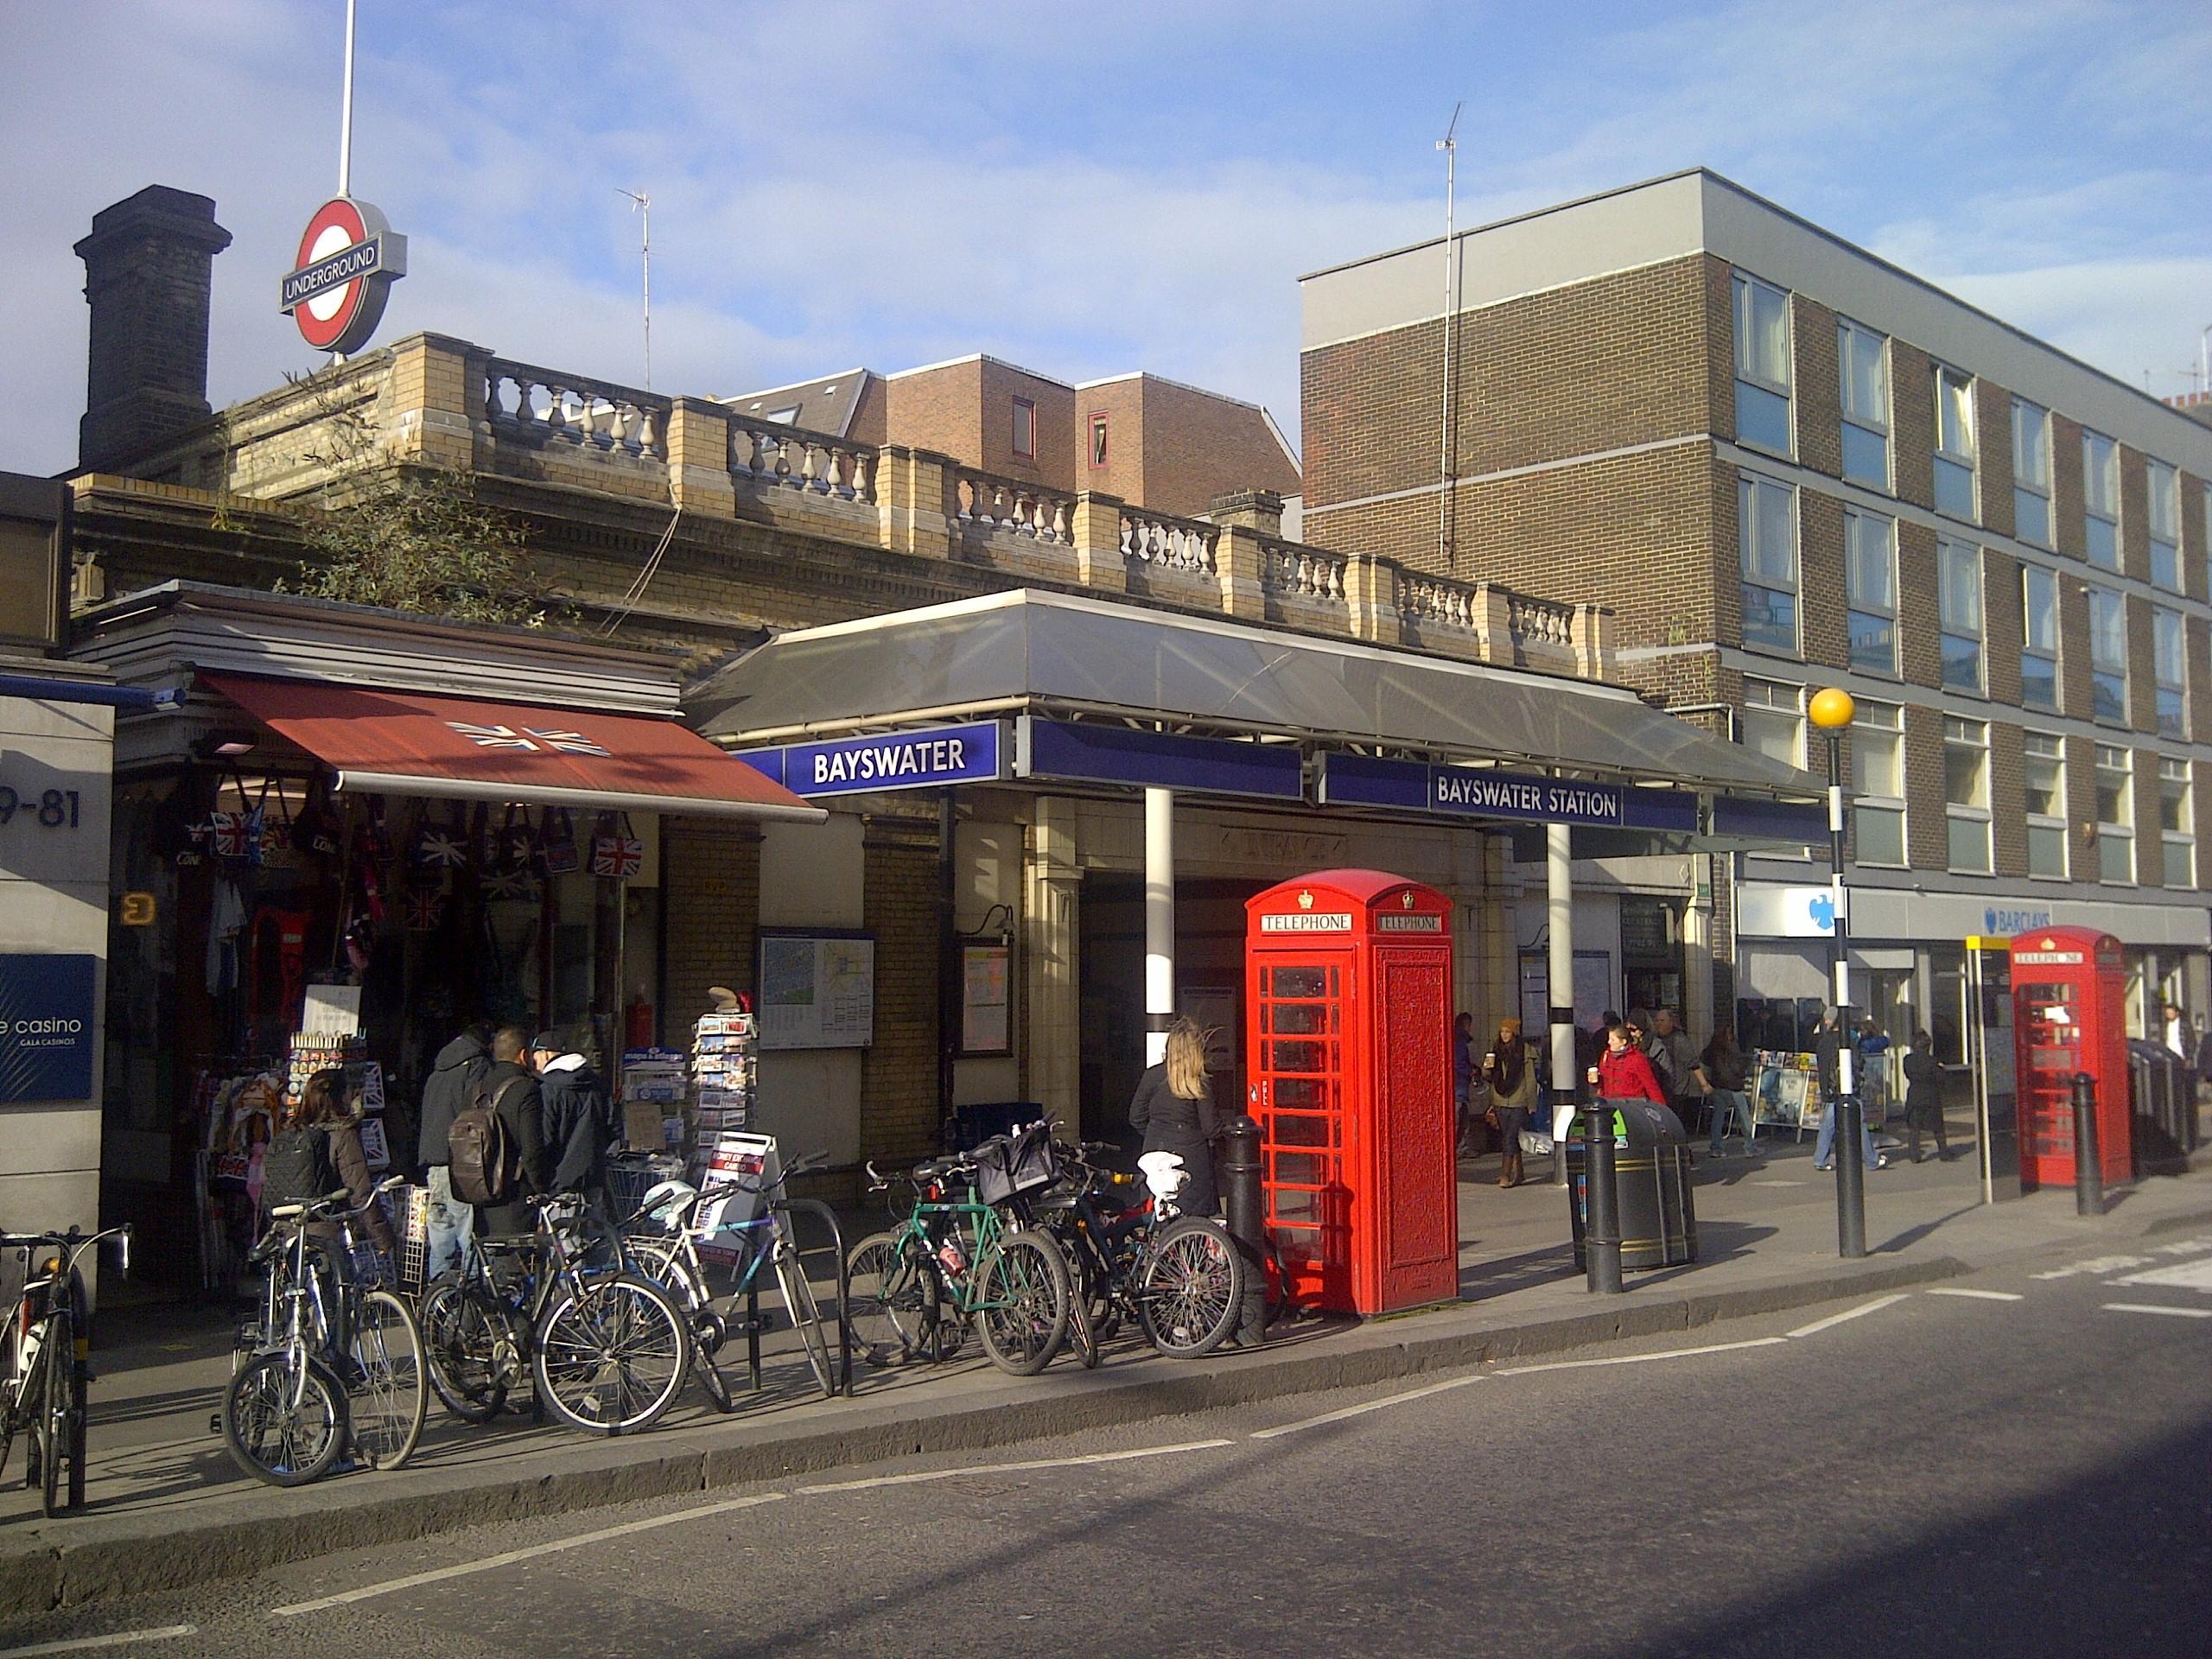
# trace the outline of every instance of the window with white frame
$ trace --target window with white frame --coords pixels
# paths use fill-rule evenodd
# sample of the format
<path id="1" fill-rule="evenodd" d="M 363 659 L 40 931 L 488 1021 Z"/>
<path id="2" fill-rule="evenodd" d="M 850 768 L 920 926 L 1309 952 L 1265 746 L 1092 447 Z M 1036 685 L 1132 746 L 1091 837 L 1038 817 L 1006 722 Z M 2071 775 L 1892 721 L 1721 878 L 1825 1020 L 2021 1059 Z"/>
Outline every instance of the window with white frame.
<path id="1" fill-rule="evenodd" d="M 2180 613 L 2163 609 L 2152 610 L 2153 654 L 2156 686 L 2156 722 L 2160 735 L 2178 739 L 2188 736 L 2186 670 L 2183 622 Z"/>
<path id="2" fill-rule="evenodd" d="M 2028 872 L 2031 876 L 2063 880 L 2068 875 L 2067 802 L 2063 739 L 2054 734 L 2030 732 L 2023 735 L 2023 777 Z"/>
<path id="3" fill-rule="evenodd" d="M 1855 671 L 1889 677 L 1897 674 L 1895 521 L 1889 517 L 1848 506 L 1845 511 L 1849 666 Z"/>
<path id="4" fill-rule="evenodd" d="M 2100 881 L 2131 886 L 2135 880 L 2134 847 L 2134 810 L 2132 751 L 2115 746 L 2099 744 L 2095 749 L 2095 789 L 2098 818 Z"/>
<path id="5" fill-rule="evenodd" d="M 1986 874 L 1992 871 L 1992 828 L 1990 805 L 1988 725 L 1984 721 L 1945 716 L 1943 746 L 1948 867 L 1952 871 Z"/>
<path id="6" fill-rule="evenodd" d="M 2126 725 L 2128 718 L 2128 683 L 2125 601 L 2119 592 L 2092 587 L 2088 591 L 2092 676 L 2092 719 L 2103 723 Z"/>
<path id="7" fill-rule="evenodd" d="M 2147 524 L 2151 576 L 2153 582 L 2173 591 L 2180 591 L 2178 479 L 2174 466 L 2155 460 L 2146 461 Z"/>
<path id="8" fill-rule="evenodd" d="M 1744 745 L 1754 752 L 1793 766 L 1804 766 L 1804 736 L 1803 694 L 1801 687 L 1760 679 L 1746 678 L 1740 732 Z"/>
<path id="9" fill-rule="evenodd" d="M 1939 611 L 1942 683 L 1946 689 L 1979 693 L 1984 689 L 1983 648 L 1982 558 L 1980 548 L 1946 540 L 1939 542 Z"/>
<path id="10" fill-rule="evenodd" d="M 2193 801 L 2190 761 L 2167 757 L 2159 760 L 2160 813 L 2164 885 L 2170 888 L 2192 888 L 2196 887 Z"/>
<path id="11" fill-rule="evenodd" d="M 2024 563 L 2020 569 L 2023 625 L 2021 662 L 2022 706 L 2055 713 L 2060 709 L 2058 576 L 2055 569 Z"/>
<path id="12" fill-rule="evenodd" d="M 1788 296 L 1782 290 L 1739 271 L 1733 277 L 1736 425 L 1738 439 L 1783 454 L 1791 454 L 1791 410 L 1790 334 Z"/>
<path id="13" fill-rule="evenodd" d="M 1739 534 L 1744 642 L 1746 647 L 1796 655 L 1799 649 L 1798 620 L 1799 565 L 1796 490 L 1790 486 L 1752 474 L 1739 474 Z"/>
<path id="14" fill-rule="evenodd" d="M 1970 522 L 1977 517 L 1973 378 L 1962 372 L 1938 363 L 1933 370 L 1936 411 L 1936 442 L 1933 467 L 1934 499 L 1938 512 Z"/>
<path id="15" fill-rule="evenodd" d="M 1854 856 L 1858 863 L 1903 867 L 1908 862 L 1905 831 L 1903 709 L 1897 705 L 1861 700 L 1857 702 L 1851 729 Z"/>
<path id="16" fill-rule="evenodd" d="M 2089 563 L 2111 570 L 2120 569 L 2120 504 L 2118 452 L 2114 440 L 2084 429 L 2082 435 L 2084 510 L 2087 552 Z"/>
<path id="17" fill-rule="evenodd" d="M 1886 337 L 1848 321 L 1839 320 L 1838 333 L 1841 409 L 1841 472 L 1844 478 L 1887 492 L 1891 487 L 1891 425 Z"/>
<path id="18" fill-rule="evenodd" d="M 2052 546 L 2050 423 L 2048 410 L 2016 397 L 2012 405 L 2016 534 L 2022 539 L 2046 548 Z"/>

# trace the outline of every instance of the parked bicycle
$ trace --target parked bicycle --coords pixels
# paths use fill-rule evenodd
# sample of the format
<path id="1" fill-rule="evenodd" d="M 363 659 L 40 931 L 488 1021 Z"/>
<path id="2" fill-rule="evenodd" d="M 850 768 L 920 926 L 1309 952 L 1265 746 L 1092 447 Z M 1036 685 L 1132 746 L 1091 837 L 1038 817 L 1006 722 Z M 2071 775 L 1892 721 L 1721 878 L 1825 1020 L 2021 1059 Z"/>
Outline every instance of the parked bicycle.
<path id="1" fill-rule="evenodd" d="M 532 1386 L 533 1405 L 581 1432 L 612 1435 L 647 1429 L 667 1411 L 693 1363 L 691 1326 L 686 1313 L 662 1287 L 639 1273 L 590 1265 L 584 1232 L 584 1200 L 571 1194 L 537 1199 L 536 1232 L 512 1238 L 473 1238 L 461 1267 L 427 1287 L 420 1306 L 432 1386 L 448 1413 L 472 1424 L 489 1421 L 527 1379 Z"/>
<path id="2" fill-rule="evenodd" d="M 416 1446 L 427 1414 L 424 1340 L 411 1308 L 382 1282 L 381 1265 L 357 1224 L 370 1206 L 405 1181 L 394 1175 L 355 1202 L 346 1188 L 315 1201 L 273 1206 L 268 1230 L 249 1259 L 264 1268 L 264 1303 L 257 1319 L 241 1326 L 233 1344 L 232 1373 L 217 1421 L 232 1456 L 245 1472 L 270 1484 L 291 1487 L 320 1479 L 347 1457 L 364 1468 L 390 1470 L 403 1465 Z M 336 1237 L 317 1234 L 317 1225 L 335 1226 Z"/>
<path id="3" fill-rule="evenodd" d="M 686 1313 L 691 1327 L 694 1368 L 716 1409 L 728 1414 L 736 1404 L 715 1357 L 733 1331 L 730 1316 L 717 1308 L 708 1279 L 706 1252 L 734 1248 L 728 1294 L 734 1300 L 758 1294 L 763 1265 L 772 1265 L 775 1281 L 817 1387 L 832 1398 L 839 1392 L 839 1370 L 833 1365 L 830 1336 L 794 1236 L 785 1186 L 790 1177 L 827 1165 L 826 1152 L 803 1155 L 769 1176 L 765 1170 L 698 1187 L 675 1179 L 649 1189 L 636 1209 L 616 1223 L 626 1264 L 662 1287 Z"/>
<path id="4" fill-rule="evenodd" d="M 1088 1309 L 1094 1334 L 1090 1347 L 1077 1349 L 1086 1365 L 1096 1363 L 1097 1344 L 1108 1339 L 1125 1320 L 1136 1325 L 1158 1351 L 1174 1357 L 1195 1357 L 1215 1351 L 1236 1329 L 1240 1317 L 1247 1266 L 1233 1239 L 1219 1220 L 1179 1213 L 1173 1198 L 1188 1177 L 1177 1154 L 1154 1153 L 1140 1160 L 1151 1198 L 1132 1205 L 1123 1202 L 1141 1177 L 1106 1167 L 1098 1159 L 1111 1148 L 1107 1143 L 1084 1142 L 1058 1149 L 1065 1173 L 1060 1185 L 1033 1201 L 1036 1214 L 1058 1238 L 1073 1268 L 1078 1302 Z"/>
<path id="5" fill-rule="evenodd" d="M 957 1351 L 963 1329 L 971 1325 L 992 1363 L 1014 1375 L 1033 1375 L 1047 1366 L 1067 1338 L 1075 1303 L 1066 1261 L 1058 1243 L 1028 1212 L 1027 1192 L 1053 1178 L 1008 1174 L 1035 1152 L 1040 1133 L 1049 1154 L 1049 1130 L 1040 1123 L 1013 1137 L 999 1136 L 974 1150 L 920 1163 L 908 1176 L 917 1195 L 904 1222 L 856 1244 L 848 1261 L 849 1321 L 854 1340 L 870 1363 L 887 1367 L 918 1356 L 942 1361 Z M 887 1192 L 893 1182 L 868 1165 L 871 1192 Z"/>
<path id="6" fill-rule="evenodd" d="M 82 1505 L 85 1497 L 87 1419 L 87 1301 L 78 1264 L 85 1250 L 113 1240 L 117 1270 L 127 1273 L 130 1229 L 127 1224 L 85 1236 L 73 1228 L 64 1233 L 0 1234 L 0 1249 L 21 1252 L 24 1279 L 14 1314 L 0 1338 L 0 1471 L 3 1471 L 16 1435 L 27 1434 L 25 1484 L 39 1488 L 45 1516 Z"/>

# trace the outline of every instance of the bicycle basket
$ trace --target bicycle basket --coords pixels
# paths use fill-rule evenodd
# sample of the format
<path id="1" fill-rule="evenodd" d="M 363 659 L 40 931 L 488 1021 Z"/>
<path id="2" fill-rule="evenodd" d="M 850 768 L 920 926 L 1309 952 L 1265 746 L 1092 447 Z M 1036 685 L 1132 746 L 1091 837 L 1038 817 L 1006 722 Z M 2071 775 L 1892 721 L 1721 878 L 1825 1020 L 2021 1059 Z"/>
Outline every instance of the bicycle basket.
<path id="1" fill-rule="evenodd" d="M 975 1148 L 971 1155 L 976 1164 L 977 1196 L 982 1203 L 995 1205 L 1049 1185 L 1058 1179 L 1059 1172 L 1048 1122 L 1039 1121 L 1006 1135 L 990 1137 Z"/>

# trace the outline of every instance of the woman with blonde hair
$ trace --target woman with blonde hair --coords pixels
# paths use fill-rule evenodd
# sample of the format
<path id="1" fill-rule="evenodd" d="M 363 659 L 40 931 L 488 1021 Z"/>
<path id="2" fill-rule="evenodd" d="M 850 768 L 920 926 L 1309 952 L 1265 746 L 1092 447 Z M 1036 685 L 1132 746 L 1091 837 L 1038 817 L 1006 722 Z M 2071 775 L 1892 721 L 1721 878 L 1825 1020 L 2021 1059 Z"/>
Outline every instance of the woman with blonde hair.
<path id="1" fill-rule="evenodd" d="M 1205 1034 L 1189 1019 L 1177 1019 L 1168 1033 L 1163 1062 L 1147 1068 L 1141 1079 L 1129 1108 L 1129 1124 L 1143 1135 L 1142 1152 L 1165 1151 L 1181 1156 L 1188 1179 L 1174 1201 L 1185 1214 L 1212 1216 L 1218 1206 L 1211 1148 L 1217 1132 L 1217 1121 L 1207 1068 Z"/>

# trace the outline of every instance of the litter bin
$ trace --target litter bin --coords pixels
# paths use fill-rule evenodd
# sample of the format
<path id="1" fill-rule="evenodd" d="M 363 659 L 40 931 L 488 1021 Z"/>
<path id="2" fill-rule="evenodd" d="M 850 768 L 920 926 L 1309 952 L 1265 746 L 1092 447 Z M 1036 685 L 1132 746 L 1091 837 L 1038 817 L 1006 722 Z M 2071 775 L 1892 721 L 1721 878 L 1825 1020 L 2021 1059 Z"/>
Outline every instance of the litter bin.
<path id="1" fill-rule="evenodd" d="M 2133 1039 L 2128 1043 L 2133 1164 L 2135 1175 L 2183 1173 L 2195 1140 L 2194 1081 L 2181 1058 L 2160 1043 Z"/>
<path id="2" fill-rule="evenodd" d="M 1614 1116 L 1617 1181 L 1623 1270 L 1643 1270 L 1694 1262 L 1698 1257 L 1689 1147 L 1681 1123 L 1670 1109 L 1643 1101 L 1606 1101 Z M 1567 1147 L 1568 1193 L 1575 1262 L 1584 1267 L 1587 1205 L 1586 1147 L 1578 1118 L 1578 1132 Z"/>

